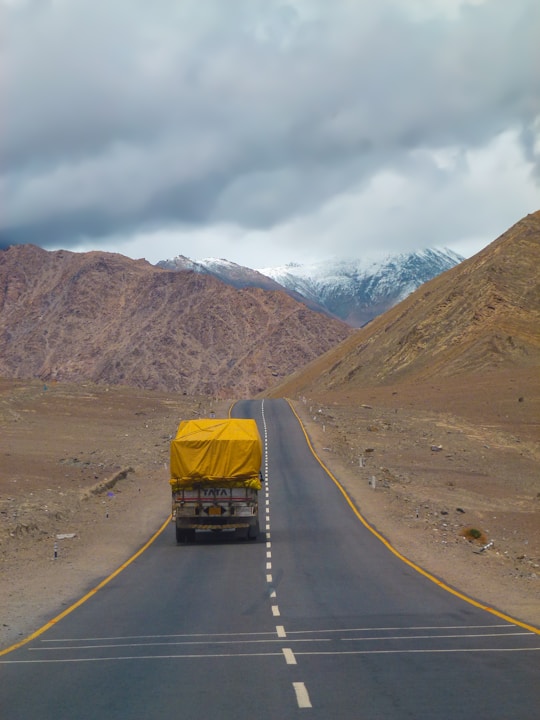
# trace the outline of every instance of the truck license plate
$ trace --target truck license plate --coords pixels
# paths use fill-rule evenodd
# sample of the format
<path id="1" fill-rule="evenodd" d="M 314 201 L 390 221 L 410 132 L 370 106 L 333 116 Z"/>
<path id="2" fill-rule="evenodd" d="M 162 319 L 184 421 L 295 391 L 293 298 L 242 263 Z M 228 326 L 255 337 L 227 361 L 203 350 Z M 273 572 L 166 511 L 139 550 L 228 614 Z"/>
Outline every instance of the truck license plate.
<path id="1" fill-rule="evenodd" d="M 220 515 L 222 514 L 222 510 L 221 506 L 210 506 L 209 509 L 209 515 Z"/>

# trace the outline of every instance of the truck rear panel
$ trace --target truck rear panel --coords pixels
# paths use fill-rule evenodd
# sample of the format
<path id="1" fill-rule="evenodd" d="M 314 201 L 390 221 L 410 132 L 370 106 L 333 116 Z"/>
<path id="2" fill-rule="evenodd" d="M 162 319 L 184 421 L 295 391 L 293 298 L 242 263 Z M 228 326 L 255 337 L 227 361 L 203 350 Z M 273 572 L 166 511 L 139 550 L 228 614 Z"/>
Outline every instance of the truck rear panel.
<path id="1" fill-rule="evenodd" d="M 180 489 L 173 492 L 172 499 L 172 516 L 178 528 L 197 530 L 216 530 L 248 528 L 254 524 L 258 517 L 258 492 L 250 488 L 224 488 L 203 487 L 189 490 Z"/>

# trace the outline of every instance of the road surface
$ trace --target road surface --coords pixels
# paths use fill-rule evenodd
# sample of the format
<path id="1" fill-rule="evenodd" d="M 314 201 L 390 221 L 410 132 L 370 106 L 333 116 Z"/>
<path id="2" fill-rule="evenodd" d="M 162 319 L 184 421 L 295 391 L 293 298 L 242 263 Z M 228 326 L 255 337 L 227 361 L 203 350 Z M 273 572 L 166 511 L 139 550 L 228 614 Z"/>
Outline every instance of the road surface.
<path id="1" fill-rule="evenodd" d="M 256 418 L 265 442 L 265 482 L 260 505 L 261 537 L 254 543 L 224 535 L 199 534 L 195 545 L 177 546 L 172 522 L 137 559 L 79 607 L 26 644 L 0 657 L 0 719 L 5 720 L 148 720 L 172 717 L 181 720 L 253 718 L 259 720 L 283 720 L 302 717 L 317 720 L 432 720 L 537 720 L 540 703 L 540 636 L 523 626 L 508 622 L 446 591 L 395 556 L 360 522 L 341 492 L 311 452 L 300 424 L 284 400 L 237 402 L 233 415 Z"/>

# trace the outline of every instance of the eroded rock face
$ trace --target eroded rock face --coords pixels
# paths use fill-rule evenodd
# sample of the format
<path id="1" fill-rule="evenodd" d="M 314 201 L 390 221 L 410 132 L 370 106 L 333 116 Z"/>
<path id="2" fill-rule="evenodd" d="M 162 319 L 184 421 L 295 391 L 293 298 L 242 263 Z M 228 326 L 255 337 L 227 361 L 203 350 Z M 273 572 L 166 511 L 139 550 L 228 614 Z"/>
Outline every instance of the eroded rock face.
<path id="1" fill-rule="evenodd" d="M 0 253 L 0 372 L 1 376 L 77 382 L 83 380 L 222 397 L 250 396 L 264 390 L 340 342 L 353 332 L 346 324 L 312 311 L 281 292 L 269 292 L 254 288 L 235 289 L 211 277 L 191 272 L 164 271 L 142 260 L 135 261 L 116 254 L 98 252 L 76 253 L 65 251 L 49 252 L 31 245 L 14 246 Z"/>

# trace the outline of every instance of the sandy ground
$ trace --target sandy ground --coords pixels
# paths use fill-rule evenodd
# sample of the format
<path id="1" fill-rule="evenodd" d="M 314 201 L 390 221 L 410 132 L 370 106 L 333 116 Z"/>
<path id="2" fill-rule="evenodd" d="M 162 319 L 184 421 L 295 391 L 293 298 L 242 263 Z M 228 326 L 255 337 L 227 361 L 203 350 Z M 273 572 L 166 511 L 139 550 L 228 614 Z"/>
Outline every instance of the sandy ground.
<path id="1" fill-rule="evenodd" d="M 170 511 L 170 499 L 168 465 L 169 442 L 181 419 L 210 415 L 227 416 L 228 404 L 127 388 L 0 381 L 0 556 L 2 580 L 0 587 L 0 647 L 4 647 L 25 637 L 96 585 L 141 547 L 164 522 Z M 170 527 L 171 543 L 175 534 Z"/>
<path id="2" fill-rule="evenodd" d="M 181 419 L 207 415 L 226 416 L 229 403 L 122 388 L 0 380 L 0 560 L 3 568 L 0 589 L 0 648 L 18 642 L 74 602 L 130 557 L 165 521 L 169 512 L 168 460 L 169 441 Z M 496 423 L 480 425 L 472 416 L 464 417 L 441 396 L 442 409 L 432 409 L 436 402 L 419 403 L 414 387 L 408 391 L 367 391 L 364 398 L 328 403 L 303 398 L 293 402 L 321 458 L 352 496 L 365 517 L 407 557 L 465 593 L 520 620 L 540 627 L 540 505 L 538 428 L 531 419 L 539 408 L 529 401 L 509 396 L 525 420 L 518 425 L 503 414 Z M 478 540 L 462 536 L 471 528 L 482 533 Z M 493 545 L 482 552 L 480 548 L 493 540 Z M 175 542 L 172 526 L 166 530 Z"/>

